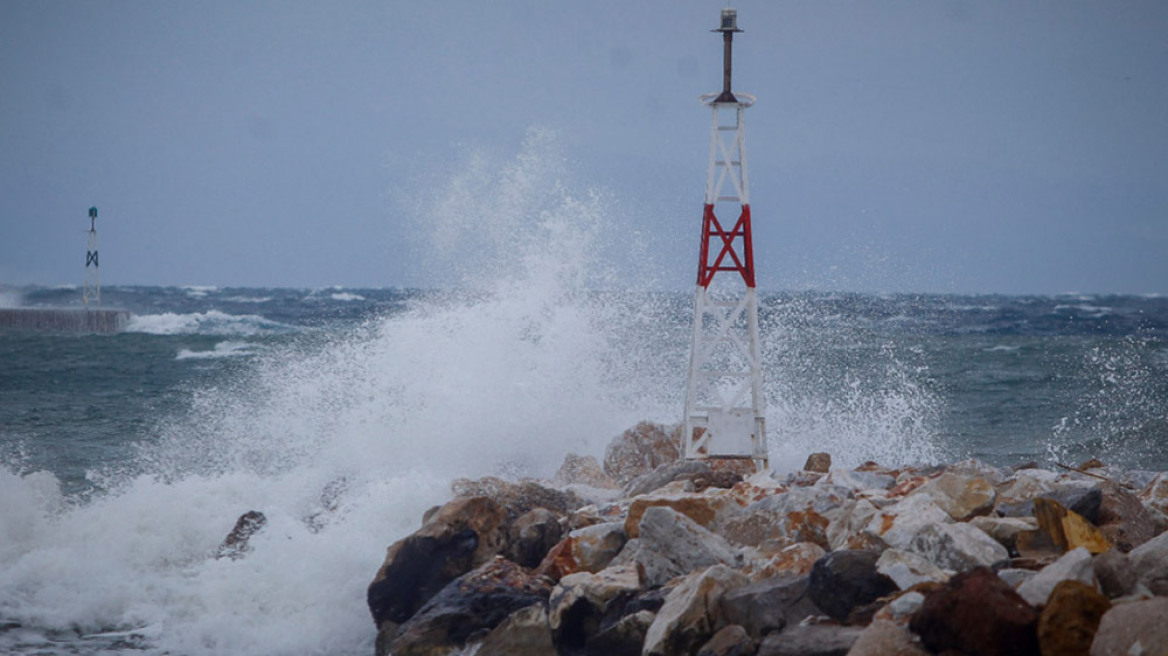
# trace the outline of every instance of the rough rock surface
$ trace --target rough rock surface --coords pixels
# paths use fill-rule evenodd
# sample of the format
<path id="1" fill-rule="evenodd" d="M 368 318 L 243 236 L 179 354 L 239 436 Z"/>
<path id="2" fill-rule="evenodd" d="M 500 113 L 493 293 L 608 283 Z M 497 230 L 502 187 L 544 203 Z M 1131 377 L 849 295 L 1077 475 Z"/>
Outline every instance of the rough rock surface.
<path id="1" fill-rule="evenodd" d="M 920 636 L 924 645 L 936 653 L 951 650 L 971 655 L 1031 656 L 1038 653 L 1037 632 L 1038 612 L 988 568 L 977 568 L 955 576 L 945 585 L 929 593 L 921 607 L 910 621 L 910 628 Z"/>
<path id="2" fill-rule="evenodd" d="M 846 656 L 928 656 L 929 652 L 921 645 L 920 641 L 907 627 L 892 621 L 882 620 L 876 620 L 871 623 L 858 637 L 848 652 Z"/>
<path id="3" fill-rule="evenodd" d="M 509 527 L 508 542 L 505 553 L 510 560 L 525 567 L 535 567 L 541 562 L 548 552 L 561 538 L 563 531 L 559 516 L 545 508 L 536 508 L 521 516 Z"/>
<path id="4" fill-rule="evenodd" d="M 639 527 L 639 546 L 635 558 L 638 569 L 643 574 L 643 583 L 649 587 L 661 585 L 672 579 L 715 564 L 738 565 L 741 559 L 739 553 L 721 537 L 705 529 L 685 516 L 667 507 L 657 506 L 646 509 Z"/>
<path id="5" fill-rule="evenodd" d="M 925 557 L 915 553 L 896 549 L 888 549 L 881 554 L 876 562 L 877 571 L 891 579 L 900 590 L 906 590 L 918 584 L 927 582 L 944 583 L 950 578 L 950 574 L 938 567 Z"/>
<path id="6" fill-rule="evenodd" d="M 420 530 L 388 547 L 386 559 L 367 591 L 367 601 L 377 628 L 387 622 L 404 623 L 426 602 L 456 578 L 489 561 L 503 551 L 506 541 L 506 513 L 497 503 L 487 497 L 460 497 L 440 508 Z"/>
<path id="7" fill-rule="evenodd" d="M 888 577 L 878 572 L 876 564 L 880 554 L 868 551 L 845 550 L 828 553 L 816 563 L 811 572 L 808 594 L 811 600 L 828 615 L 839 621 L 846 621 L 855 608 L 870 604 L 879 598 L 897 590 L 896 584 Z"/>
<path id="8" fill-rule="evenodd" d="M 591 637 L 598 633 L 610 601 L 624 594 L 633 595 L 639 590 L 639 578 L 634 568 L 625 567 L 604 570 L 597 573 L 581 572 L 565 576 L 551 592 L 549 602 L 548 621 L 551 633 L 558 644 L 568 651 L 586 649 Z"/>
<path id="9" fill-rule="evenodd" d="M 1138 582 L 1143 585 L 1153 594 L 1161 596 L 1168 596 L 1168 532 L 1162 534 L 1132 550 L 1129 556 L 1132 571 Z"/>
<path id="10" fill-rule="evenodd" d="M 453 581 L 430 600 L 400 627 L 384 653 L 396 656 L 428 656 L 438 653 L 445 653 L 464 646 L 468 638 L 479 632 L 492 630 L 517 610 L 544 603 L 551 589 L 543 580 L 533 576 L 522 568 L 502 558 L 499 558 Z"/>
<path id="11" fill-rule="evenodd" d="M 235 525 L 217 550 L 216 558 L 228 558 L 233 560 L 241 558 L 251 550 L 248 543 L 251 537 L 263 529 L 267 522 L 266 516 L 261 512 L 253 510 L 245 513 L 239 517 Z"/>
<path id="12" fill-rule="evenodd" d="M 754 639 L 759 639 L 769 633 L 780 630 L 789 625 L 797 625 L 808 617 L 823 614 L 809 597 L 810 576 L 770 578 L 748 584 L 726 593 L 722 599 L 722 613 L 727 622 L 742 626 Z"/>
<path id="13" fill-rule="evenodd" d="M 916 489 L 912 494 L 926 494 L 931 497 L 934 503 L 956 521 L 967 521 L 973 517 L 988 514 L 993 508 L 997 497 L 992 482 L 983 477 L 952 472 L 947 472 L 934 479 L 928 481 Z"/>
<path id="14" fill-rule="evenodd" d="M 717 631 L 697 652 L 697 656 L 749 656 L 755 652 L 755 642 L 742 626 L 735 625 L 728 625 Z"/>
<path id="15" fill-rule="evenodd" d="M 477 480 L 463 479 L 455 480 L 452 484 L 452 490 L 456 497 L 487 497 L 493 500 L 506 510 L 510 519 L 516 518 L 536 508 L 545 508 L 560 515 L 564 515 L 585 505 L 585 501 L 572 491 L 561 490 L 530 480 L 511 482 L 494 477 L 485 477 Z"/>
<path id="16" fill-rule="evenodd" d="M 1101 486 L 1103 496 L 1098 513 L 1098 527 L 1110 542 L 1127 553 L 1156 536 L 1152 516 L 1136 496 L 1119 486 L 1111 483 L 1107 483 Z"/>
<path id="17" fill-rule="evenodd" d="M 620 485 L 610 476 L 606 473 L 597 459 L 591 456 L 583 456 L 572 453 L 568 453 L 553 480 L 562 485 L 584 485 L 604 489 L 619 489 Z"/>
<path id="18" fill-rule="evenodd" d="M 1111 605 L 1107 598 L 1091 586 L 1075 580 L 1064 580 L 1055 587 L 1041 613 L 1037 628 L 1039 644 L 1043 656 L 1088 656 L 1102 616 L 1110 609 Z"/>
<path id="19" fill-rule="evenodd" d="M 771 633 L 760 644 L 757 656 L 845 656 L 865 629 L 861 627 L 853 627 L 828 624 L 810 624 L 796 626 L 780 633 Z"/>
<path id="20" fill-rule="evenodd" d="M 669 594 L 646 634 L 643 653 L 647 656 L 671 656 L 690 652 L 710 639 L 716 631 L 726 625 L 720 608 L 722 598 L 726 593 L 747 583 L 746 575 L 723 565 L 716 565 L 690 575 Z"/>
<path id="21" fill-rule="evenodd" d="M 613 440 L 607 447 L 603 464 L 604 472 L 622 486 L 639 475 L 649 472 L 664 464 L 677 460 L 681 457 L 678 447 L 680 443 L 680 426 L 670 428 L 650 422 L 641 422 Z"/>
<path id="22" fill-rule="evenodd" d="M 907 549 L 924 557 L 939 567 L 956 571 L 965 571 L 979 566 L 988 567 L 1008 558 L 1008 552 L 1003 546 L 978 528 L 966 523 L 942 523 L 921 527 L 908 545 Z"/>
<path id="23" fill-rule="evenodd" d="M 540 603 L 515 611 L 510 615 L 484 638 L 475 654 L 479 656 L 556 656 L 557 652 L 553 643 L 548 621 L 547 609 Z"/>
<path id="24" fill-rule="evenodd" d="M 1091 656 L 1147 656 L 1168 654 L 1168 607 L 1168 597 L 1157 597 L 1147 600 L 1115 605 L 1103 615 L 1090 650 Z"/>
<path id="25" fill-rule="evenodd" d="M 1018 592 L 1026 601 L 1035 606 L 1044 605 L 1054 588 L 1063 580 L 1076 580 L 1092 587 L 1096 585 L 1095 576 L 1090 553 L 1081 547 L 1068 552 L 1056 561 L 1041 570 L 1033 577 L 1018 586 Z"/>

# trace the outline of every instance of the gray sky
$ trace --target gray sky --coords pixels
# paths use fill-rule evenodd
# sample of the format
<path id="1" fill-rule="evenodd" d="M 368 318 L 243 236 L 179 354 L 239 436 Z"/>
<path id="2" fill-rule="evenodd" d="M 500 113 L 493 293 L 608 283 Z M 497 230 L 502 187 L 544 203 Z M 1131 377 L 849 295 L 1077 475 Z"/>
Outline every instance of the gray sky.
<path id="1" fill-rule="evenodd" d="M 606 188 L 612 220 L 636 233 L 655 265 L 654 285 L 685 290 L 693 283 L 708 140 L 708 112 L 695 98 L 720 86 L 720 39 L 710 31 L 724 2 L 669 1 L 187 2 L 6 0 L 0 3 L 0 283 L 81 283 L 88 207 L 98 205 L 103 281 L 116 283 L 287 286 L 425 286 L 435 278 L 414 196 L 433 196 L 473 151 L 514 155 L 533 125 L 555 131 L 574 186 Z M 743 33 L 735 41 L 735 87 L 759 97 L 747 116 L 757 270 L 762 289 L 1039 293 L 1080 292 L 1168 293 L 1168 3 L 1158 0 L 1112 2 L 984 0 L 765 2 L 736 1 Z"/>

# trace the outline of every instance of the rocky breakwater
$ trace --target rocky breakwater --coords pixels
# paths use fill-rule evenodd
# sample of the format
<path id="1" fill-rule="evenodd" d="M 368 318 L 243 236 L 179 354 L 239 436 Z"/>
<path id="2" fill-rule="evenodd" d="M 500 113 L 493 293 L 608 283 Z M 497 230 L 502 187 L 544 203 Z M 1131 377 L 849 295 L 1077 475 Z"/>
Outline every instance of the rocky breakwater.
<path id="1" fill-rule="evenodd" d="M 813 454 L 803 470 L 782 477 L 678 459 L 673 430 L 644 422 L 613 440 L 603 462 L 571 455 L 553 481 L 460 480 L 454 484 L 454 500 L 427 513 L 419 530 L 393 544 L 367 591 L 380 655 L 682 655 L 711 656 L 989 654 L 1087 655 L 1168 654 L 1168 473 L 1126 471 L 1089 461 L 1074 470 L 1003 469 L 973 460 L 938 466 L 832 468 L 827 454 Z"/>

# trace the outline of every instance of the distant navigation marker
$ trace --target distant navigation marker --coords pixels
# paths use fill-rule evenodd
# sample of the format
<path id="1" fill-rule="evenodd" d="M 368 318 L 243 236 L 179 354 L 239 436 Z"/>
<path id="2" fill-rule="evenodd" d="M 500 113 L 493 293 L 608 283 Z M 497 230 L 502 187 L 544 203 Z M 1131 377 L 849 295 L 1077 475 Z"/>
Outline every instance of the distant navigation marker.
<path id="1" fill-rule="evenodd" d="M 722 9 L 720 28 L 711 31 L 723 33 L 723 91 L 700 96 L 713 112 L 694 310 L 690 366 L 688 376 L 682 444 L 686 459 L 752 460 L 757 470 L 768 467 L 756 293 L 743 111 L 755 103 L 753 95 L 731 91 L 732 39 L 739 31 L 735 9 Z M 738 218 L 727 230 L 718 215 L 732 216 L 735 211 Z"/>
<path id="2" fill-rule="evenodd" d="M 97 207 L 92 207 L 88 210 L 91 221 L 91 227 L 89 233 L 85 269 L 85 279 L 83 293 L 83 302 L 87 307 L 92 300 L 96 306 L 101 303 L 100 294 L 101 296 L 97 234 L 95 223 L 98 212 Z"/>

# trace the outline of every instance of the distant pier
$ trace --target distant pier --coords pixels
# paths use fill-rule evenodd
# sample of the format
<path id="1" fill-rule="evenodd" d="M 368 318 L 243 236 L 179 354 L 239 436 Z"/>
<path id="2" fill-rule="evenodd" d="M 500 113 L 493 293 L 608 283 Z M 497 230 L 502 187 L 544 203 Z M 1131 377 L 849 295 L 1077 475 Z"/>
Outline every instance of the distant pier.
<path id="1" fill-rule="evenodd" d="M 0 310 L 0 328 L 11 328 L 63 332 L 98 333 L 116 333 L 125 330 L 130 318 L 130 312 L 122 310 L 96 309 L 79 309 L 8 308 Z"/>

